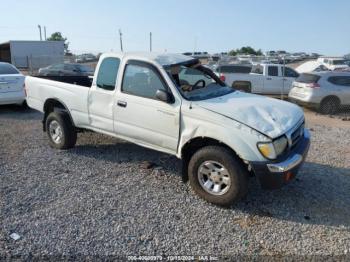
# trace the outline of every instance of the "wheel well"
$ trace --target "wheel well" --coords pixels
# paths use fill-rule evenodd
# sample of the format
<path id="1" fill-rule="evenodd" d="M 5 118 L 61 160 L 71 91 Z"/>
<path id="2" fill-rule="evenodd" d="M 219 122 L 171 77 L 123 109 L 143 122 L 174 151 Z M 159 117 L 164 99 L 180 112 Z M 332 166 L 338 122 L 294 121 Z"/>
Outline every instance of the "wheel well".
<path id="1" fill-rule="evenodd" d="M 200 149 L 207 146 L 221 146 L 228 149 L 228 150 L 232 152 L 232 154 L 244 164 L 240 157 L 238 155 L 232 148 L 225 144 L 215 139 L 210 138 L 206 137 L 199 137 L 192 139 L 185 144 L 182 148 L 181 150 L 182 168 L 182 178 L 184 182 L 188 182 L 188 173 L 187 175 L 188 164 L 193 154 Z"/>
<path id="2" fill-rule="evenodd" d="M 44 117 L 42 122 L 43 124 L 43 131 L 45 132 L 46 130 L 45 123 L 48 115 L 56 110 L 68 114 L 72 124 L 74 124 L 74 123 L 71 116 L 69 111 L 65 105 L 61 102 L 56 99 L 47 99 L 44 105 L 44 109 L 43 107 L 44 113 Z"/>
<path id="3" fill-rule="evenodd" d="M 340 101 L 339 97 L 338 97 L 335 95 L 330 95 L 325 97 L 321 100 L 320 104 L 325 101 L 330 99 L 334 99 L 337 100 L 337 103 L 338 101 L 340 105 Z"/>
<path id="4" fill-rule="evenodd" d="M 244 87 L 248 87 L 251 91 L 251 82 L 249 81 L 235 81 L 232 83 L 232 87 L 238 89 Z"/>

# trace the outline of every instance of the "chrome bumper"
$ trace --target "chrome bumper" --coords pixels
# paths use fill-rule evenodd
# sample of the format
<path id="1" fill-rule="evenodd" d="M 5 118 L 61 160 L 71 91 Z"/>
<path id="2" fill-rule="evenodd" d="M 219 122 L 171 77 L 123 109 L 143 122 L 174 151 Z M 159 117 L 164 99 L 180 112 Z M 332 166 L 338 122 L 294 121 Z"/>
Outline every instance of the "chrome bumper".
<path id="1" fill-rule="evenodd" d="M 267 167 L 270 172 L 277 173 L 285 172 L 290 170 L 294 168 L 303 162 L 304 158 L 303 155 L 297 153 L 295 154 L 284 161 L 279 163 L 271 163 L 267 164 Z M 309 130 L 305 129 L 304 130 L 304 138 L 309 139 L 310 139 L 310 135 Z"/>
<path id="2" fill-rule="evenodd" d="M 279 172 L 284 172 L 288 171 L 292 169 L 298 165 L 303 161 L 303 157 L 299 154 L 296 154 L 290 158 L 280 163 L 272 164 L 267 164 L 267 166 L 270 172 L 277 173 L 275 172 L 281 173 Z"/>

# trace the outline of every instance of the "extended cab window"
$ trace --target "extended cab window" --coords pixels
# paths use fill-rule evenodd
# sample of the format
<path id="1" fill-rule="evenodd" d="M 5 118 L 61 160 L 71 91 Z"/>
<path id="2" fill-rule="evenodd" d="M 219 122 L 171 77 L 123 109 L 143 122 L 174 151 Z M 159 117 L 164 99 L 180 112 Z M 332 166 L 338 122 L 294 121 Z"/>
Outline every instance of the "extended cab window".
<path id="1" fill-rule="evenodd" d="M 157 90 L 167 90 L 166 86 L 160 78 L 155 69 L 147 65 L 128 64 L 125 69 L 123 82 L 122 85 L 122 92 L 142 97 L 155 99 Z"/>
<path id="2" fill-rule="evenodd" d="M 278 67 L 276 66 L 269 66 L 268 69 L 268 76 L 278 76 Z"/>
<path id="3" fill-rule="evenodd" d="M 105 58 L 102 62 L 99 68 L 99 69 L 96 82 L 97 87 L 103 89 L 111 91 L 113 91 L 115 88 L 117 77 L 119 67 L 120 63 L 120 59 L 116 58 L 108 57 L 110 58 Z"/>

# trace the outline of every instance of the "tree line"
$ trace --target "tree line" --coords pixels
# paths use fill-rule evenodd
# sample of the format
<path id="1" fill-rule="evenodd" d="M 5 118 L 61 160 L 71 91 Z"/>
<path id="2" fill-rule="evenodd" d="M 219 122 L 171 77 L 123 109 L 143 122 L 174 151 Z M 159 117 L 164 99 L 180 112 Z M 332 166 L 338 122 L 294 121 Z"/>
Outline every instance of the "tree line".
<path id="1" fill-rule="evenodd" d="M 262 50 L 260 49 L 256 50 L 253 48 L 249 46 L 245 46 L 247 47 L 242 47 L 237 49 L 233 49 L 227 53 L 231 56 L 244 55 L 249 55 L 262 56 L 263 54 Z"/>

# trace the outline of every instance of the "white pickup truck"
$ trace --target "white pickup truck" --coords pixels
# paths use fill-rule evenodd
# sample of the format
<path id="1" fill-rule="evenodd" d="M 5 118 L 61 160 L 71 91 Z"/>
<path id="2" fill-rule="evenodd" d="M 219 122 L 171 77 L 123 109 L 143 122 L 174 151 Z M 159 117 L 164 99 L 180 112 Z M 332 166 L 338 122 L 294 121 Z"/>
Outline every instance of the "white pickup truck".
<path id="1" fill-rule="evenodd" d="M 78 131 L 90 130 L 116 137 L 156 150 L 174 155 L 183 160 L 183 176 L 187 178 L 196 193 L 209 202 L 220 205 L 230 205 L 245 195 L 248 188 L 248 178 L 252 175 L 256 176 L 264 188 L 278 188 L 293 179 L 303 162 L 308 151 L 310 141 L 308 130 L 304 128 L 304 112 L 297 106 L 291 103 L 237 91 L 224 83 L 209 69 L 202 66 L 198 60 L 187 56 L 175 54 L 138 53 L 102 54 L 97 66 L 91 88 L 28 76 L 25 82 L 28 106 L 44 113 L 43 124 L 51 146 L 58 149 L 68 149 L 75 145 Z"/>
<path id="2" fill-rule="evenodd" d="M 221 66 L 216 69 L 216 71 L 222 81 L 223 81 L 228 85 L 240 90 L 250 93 L 262 94 L 267 95 L 280 95 L 282 94 L 287 95 L 292 87 L 292 83 L 299 75 L 295 70 L 289 67 L 283 65 L 275 64 L 257 64 L 253 65 L 250 73 L 238 73 L 230 72 L 230 65 Z"/>

